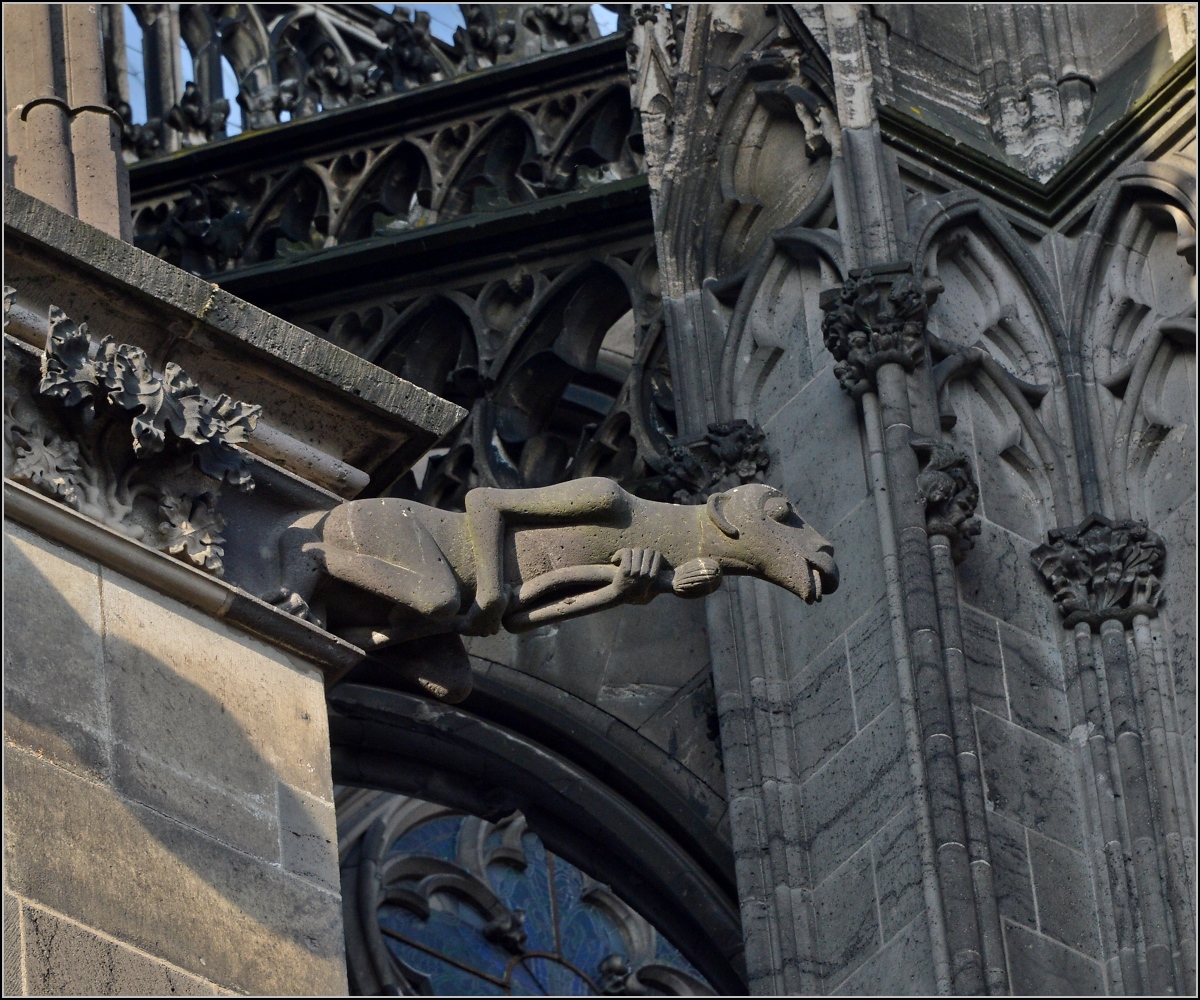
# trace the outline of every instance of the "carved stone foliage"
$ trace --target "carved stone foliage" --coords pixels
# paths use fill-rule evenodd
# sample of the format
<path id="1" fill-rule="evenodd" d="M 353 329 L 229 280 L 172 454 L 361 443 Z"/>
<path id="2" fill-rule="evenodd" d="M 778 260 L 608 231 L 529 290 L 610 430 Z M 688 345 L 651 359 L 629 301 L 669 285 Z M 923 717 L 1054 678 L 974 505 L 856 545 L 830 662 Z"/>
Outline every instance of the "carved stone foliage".
<path id="1" fill-rule="evenodd" d="M 821 307 L 826 313 L 822 328 L 825 345 L 837 361 L 834 371 L 843 389 L 856 399 L 875 388 L 875 374 L 882 365 L 895 362 L 908 371 L 912 371 L 924 356 L 926 324 L 929 306 L 941 289 L 935 284 L 924 287 L 909 274 L 875 276 L 868 270 L 852 275 L 840 290 L 831 290 L 821 295 Z"/>
<path id="2" fill-rule="evenodd" d="M 222 571 L 224 519 L 215 511 L 216 495 L 201 484 L 214 481 L 250 491 L 254 485 L 246 458 L 236 446 L 246 441 L 256 425 L 260 408 L 221 396 L 210 398 L 176 365 L 168 363 L 160 373 L 140 348 L 90 336 L 86 323 L 77 325 L 58 308 L 51 305 L 46 345 L 37 374 L 19 347 L 7 348 L 4 408 L 5 474 L 119 531 L 158 547 L 218 576 Z M 5 288 L 6 310 L 15 299 L 15 290 Z"/>
<path id="3" fill-rule="evenodd" d="M 1096 630 L 1103 621 L 1112 620 L 1128 625 L 1137 614 L 1155 617 L 1161 596 L 1160 578 L 1165 557 L 1165 547 L 1162 539 L 1141 522 L 1130 520 L 1112 521 L 1099 515 L 1090 515 L 1079 527 L 1051 530 L 1046 543 L 1032 551 L 1031 557 L 1049 587 L 1067 628 L 1086 622 Z"/>
<path id="4" fill-rule="evenodd" d="M 673 446 L 663 468 L 661 479 L 663 491 L 674 502 L 686 504 L 704 503 L 711 495 L 750 482 L 762 482 L 770 462 L 765 433 L 761 427 L 746 420 L 737 420 L 709 424 L 707 434 L 699 441 Z"/>
<path id="5" fill-rule="evenodd" d="M 264 170 L 247 163 L 217 174 L 202 172 L 179 189 L 138 200 L 135 189 L 134 228 L 136 245 L 192 272 L 210 274 L 374 237 L 394 235 L 472 213 L 501 211 L 549 197 L 636 176 L 643 170 L 640 140 L 624 80 L 615 79 L 565 88 L 483 114 L 465 117 L 449 106 L 441 119 L 413 131 L 399 124 L 390 138 L 367 145 L 348 143 L 344 150 L 296 159 Z"/>
<path id="6" fill-rule="evenodd" d="M 606 887 L 546 849 L 518 811 L 495 823 L 448 808 L 391 793 L 346 789 L 337 794 L 348 966 L 352 990 L 363 995 L 398 994 L 471 995 L 499 990 L 506 994 L 713 995 L 707 982 L 653 926 Z"/>
<path id="7" fill-rule="evenodd" d="M 972 474 L 968 457 L 947 443 L 936 441 L 927 444 L 928 458 L 917 478 L 917 486 L 926 504 L 926 524 L 929 535 L 941 534 L 948 539 L 955 563 L 962 562 L 982 529 L 974 516 L 979 497 L 979 491 Z"/>
<path id="8" fill-rule="evenodd" d="M 141 67 L 127 67 L 120 16 L 104 18 L 109 101 L 125 119 L 124 148 L 129 161 L 223 138 L 231 99 L 241 105 L 244 130 L 251 131 L 433 83 L 506 62 L 593 40 L 600 36 L 587 4 L 462 5 L 466 28 L 457 30 L 452 45 L 432 36 L 430 13 L 400 6 L 387 13 L 370 4 L 188 4 L 168 13 L 162 5 L 132 5 L 145 34 L 148 122 L 134 125 L 129 114 L 129 77 L 140 75 Z M 177 95 L 172 79 L 181 39 L 192 56 L 195 78 Z M 237 93 L 224 93 L 220 60 L 230 63 L 238 82 Z M 168 143 L 166 128 L 179 134 Z"/>

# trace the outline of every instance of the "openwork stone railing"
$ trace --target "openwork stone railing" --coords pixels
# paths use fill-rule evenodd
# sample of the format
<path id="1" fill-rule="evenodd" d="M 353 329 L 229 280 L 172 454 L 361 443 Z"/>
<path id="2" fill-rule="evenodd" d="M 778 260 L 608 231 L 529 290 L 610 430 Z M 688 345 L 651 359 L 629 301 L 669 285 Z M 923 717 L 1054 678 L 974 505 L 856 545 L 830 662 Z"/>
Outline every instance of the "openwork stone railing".
<path id="1" fill-rule="evenodd" d="M 143 33 L 143 67 L 128 66 L 121 5 L 107 5 L 104 14 L 105 43 L 110 104 L 125 118 L 124 144 L 127 160 L 133 161 L 224 138 L 233 102 L 241 107 L 243 130 L 250 131 L 417 87 L 599 38 L 589 4 L 495 5 L 460 5 L 464 23 L 450 44 L 432 35 L 430 14 L 397 6 L 390 14 L 368 4 L 139 4 L 130 6 Z M 130 76 L 144 69 L 147 121 L 136 125 L 130 119 Z M 227 60 L 237 80 L 237 93 L 225 93 L 221 59 Z M 191 55 L 194 80 L 183 79 L 181 42 Z"/>

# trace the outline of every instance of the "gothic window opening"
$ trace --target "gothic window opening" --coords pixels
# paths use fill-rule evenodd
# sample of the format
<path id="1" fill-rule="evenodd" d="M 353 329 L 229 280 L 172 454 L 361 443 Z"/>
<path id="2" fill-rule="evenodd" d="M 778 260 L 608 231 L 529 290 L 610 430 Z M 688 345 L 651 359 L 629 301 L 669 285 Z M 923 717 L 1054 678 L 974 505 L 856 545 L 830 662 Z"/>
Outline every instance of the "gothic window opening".
<path id="1" fill-rule="evenodd" d="M 360 994 L 539 996 L 544 995 L 714 995 L 703 975 L 657 929 L 602 883 L 546 848 L 519 811 L 493 823 L 451 808 L 393 793 L 345 788 L 337 796 L 349 972 L 352 992 Z"/>

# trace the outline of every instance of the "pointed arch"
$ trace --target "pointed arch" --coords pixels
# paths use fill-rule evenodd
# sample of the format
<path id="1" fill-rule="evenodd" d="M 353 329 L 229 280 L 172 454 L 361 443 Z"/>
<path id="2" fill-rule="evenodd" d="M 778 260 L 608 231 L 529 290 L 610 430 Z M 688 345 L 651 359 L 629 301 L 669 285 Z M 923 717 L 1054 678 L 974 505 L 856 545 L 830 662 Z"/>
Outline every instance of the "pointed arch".
<path id="1" fill-rule="evenodd" d="M 402 141 L 376 160 L 347 199 L 332 228 L 339 244 L 378 235 L 378 230 L 393 228 L 397 230 L 436 221 L 436 214 L 432 211 L 434 195 L 434 173 L 425 150 L 412 141 Z"/>
<path id="2" fill-rule="evenodd" d="M 534 131 L 526 117 L 509 111 L 478 132 L 432 205 L 441 219 L 446 219 L 476 211 L 491 211 L 536 200 L 540 195 L 545 182 L 544 166 Z"/>
<path id="3" fill-rule="evenodd" d="M 1088 389 L 1088 414 L 1100 453 L 1107 457 L 1111 512 L 1120 517 L 1143 517 L 1154 525 L 1190 499 L 1190 484 L 1176 481 L 1171 469 L 1195 454 L 1195 293 L 1196 185 L 1186 170 L 1171 163 L 1149 162 L 1123 167 L 1098 205 L 1082 238 L 1072 284 L 1075 289 L 1070 311 L 1072 348 L 1079 354 Z"/>
<path id="4" fill-rule="evenodd" d="M 325 182 L 315 171 L 301 167 L 284 176 L 263 200 L 250 221 L 242 255 L 243 266 L 323 247 L 329 234 L 329 213 L 330 199 Z"/>
<path id="5" fill-rule="evenodd" d="M 831 232 L 808 228 L 825 211 L 832 196 L 832 179 L 828 174 L 821 190 L 791 225 L 772 233 L 748 266 L 722 283 L 709 278 L 702 286 L 709 310 L 728 313 L 727 331 L 721 355 L 717 406 L 720 419 L 769 419 L 769 414 L 759 413 L 759 404 L 768 380 L 788 348 L 792 349 L 798 366 L 790 371 L 794 384 L 802 386 L 819 366 L 814 359 L 816 348 L 811 339 L 819 330 L 817 299 L 821 290 L 845 279 L 841 241 Z"/>
<path id="6" fill-rule="evenodd" d="M 633 309 L 634 297 L 629 284 L 631 278 L 613 263 L 590 261 L 569 268 L 546 288 L 494 362 L 489 373 L 495 386 L 480 432 L 483 436 L 476 454 L 487 454 L 491 474 L 503 485 L 545 485 L 565 478 L 589 428 L 605 419 L 621 392 L 621 382 L 597 365 L 601 347 L 622 318 Z"/>
<path id="7" fill-rule="evenodd" d="M 638 169 L 637 159 L 629 143 L 634 121 L 628 87 L 622 84 L 615 84 L 596 93 L 576 113 L 572 122 L 566 127 L 551 151 L 549 159 L 552 164 L 551 174 L 578 181 L 579 168 L 596 169 L 609 166 L 615 177 L 632 176 Z"/>
<path id="8" fill-rule="evenodd" d="M 444 295 L 424 296 L 411 304 L 387 327 L 383 328 L 363 356 L 389 371 L 431 392 L 459 402 L 471 402 L 479 382 L 479 360 L 473 325 L 469 317 L 455 301 Z"/>

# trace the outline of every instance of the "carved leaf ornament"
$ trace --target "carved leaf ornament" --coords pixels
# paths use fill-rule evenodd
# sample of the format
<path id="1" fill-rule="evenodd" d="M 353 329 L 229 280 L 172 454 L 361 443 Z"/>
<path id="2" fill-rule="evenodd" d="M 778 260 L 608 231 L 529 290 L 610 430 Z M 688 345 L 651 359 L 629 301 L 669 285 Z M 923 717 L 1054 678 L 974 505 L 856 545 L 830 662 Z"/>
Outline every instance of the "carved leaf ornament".
<path id="1" fill-rule="evenodd" d="M 1031 557 L 1049 587 L 1067 628 L 1086 622 L 1096 630 L 1103 621 L 1112 620 L 1128 625 L 1136 615 L 1156 616 L 1161 594 L 1160 576 L 1165 556 L 1164 541 L 1142 522 L 1131 520 L 1112 521 L 1099 515 L 1090 515 L 1078 528 L 1050 530 L 1047 542 L 1032 551 Z"/>
<path id="2" fill-rule="evenodd" d="M 47 341 L 40 362 L 40 382 L 31 366 L 7 363 L 4 402 L 5 474 L 130 537 L 148 542 L 194 566 L 218 576 L 223 574 L 224 519 L 216 512 L 213 492 L 187 493 L 193 463 L 204 475 L 249 491 L 254 485 L 245 455 L 234 446 L 245 442 L 254 428 L 261 408 L 221 396 L 209 398 L 179 366 L 170 363 L 157 373 L 140 347 L 90 338 L 86 322 L 77 326 L 60 308 L 50 306 Z M 4 288 L 5 328 L 17 291 Z M 43 411 L 48 399 L 62 404 L 57 414 Z"/>
<path id="3" fill-rule="evenodd" d="M 852 276 L 842 287 L 822 293 L 820 305 L 826 313 L 822 328 L 824 343 L 837 362 L 834 371 L 843 389 L 856 399 L 875 388 L 875 374 L 882 365 L 895 362 L 910 372 L 923 357 L 929 294 L 909 275 L 901 275 L 887 284 L 867 270 L 856 277 Z"/>
<path id="4" fill-rule="evenodd" d="M 95 419 L 97 404 L 118 407 L 132 413 L 131 429 L 133 450 L 139 459 L 162 451 L 170 438 L 195 445 L 195 458 L 202 472 L 248 491 L 254 486 L 245 458 L 227 446 L 244 443 L 255 427 L 261 407 L 235 401 L 223 393 L 215 399 L 205 396 L 199 387 L 179 366 L 169 362 L 161 374 L 152 369 L 143 349 L 106 338 L 97 343 L 90 338 L 86 323 L 77 326 L 60 308 L 51 305 L 49 332 L 43 357 L 40 393 L 69 407 L 80 406 L 85 424 Z"/>

